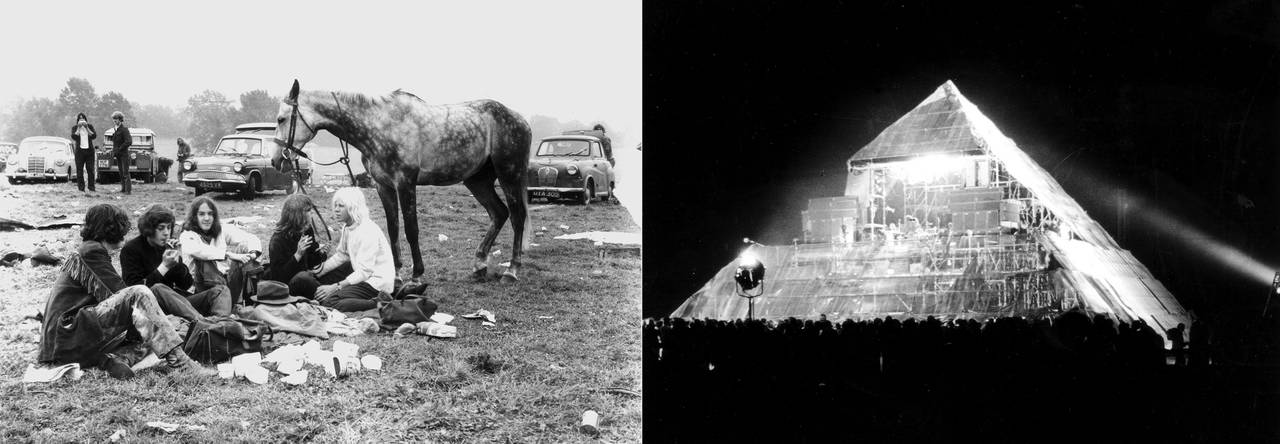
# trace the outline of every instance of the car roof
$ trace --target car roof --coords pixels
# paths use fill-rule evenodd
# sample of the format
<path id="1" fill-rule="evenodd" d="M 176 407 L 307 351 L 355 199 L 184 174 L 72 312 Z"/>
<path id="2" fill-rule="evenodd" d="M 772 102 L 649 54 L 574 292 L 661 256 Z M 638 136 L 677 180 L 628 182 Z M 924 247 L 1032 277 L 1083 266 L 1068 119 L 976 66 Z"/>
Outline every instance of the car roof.
<path id="1" fill-rule="evenodd" d="M 70 140 L 65 138 L 53 136 L 35 136 L 31 137 L 23 138 L 22 142 L 35 141 L 55 141 L 70 144 L 71 142 Z"/>
<path id="2" fill-rule="evenodd" d="M 130 127 L 129 130 L 130 135 L 149 135 L 154 136 L 155 132 L 150 129 L 146 128 L 136 128 Z M 114 134 L 115 127 L 111 127 L 104 132 L 105 135 L 109 135 Z"/>
<path id="3" fill-rule="evenodd" d="M 600 139 L 596 137 L 592 136 L 576 135 L 556 135 L 542 138 L 541 141 L 558 140 L 571 140 L 594 141 L 600 141 Z"/>
<path id="4" fill-rule="evenodd" d="M 275 122 L 258 122 L 256 123 L 247 123 L 238 125 L 234 128 L 238 132 L 268 130 L 274 131 L 277 126 Z"/>

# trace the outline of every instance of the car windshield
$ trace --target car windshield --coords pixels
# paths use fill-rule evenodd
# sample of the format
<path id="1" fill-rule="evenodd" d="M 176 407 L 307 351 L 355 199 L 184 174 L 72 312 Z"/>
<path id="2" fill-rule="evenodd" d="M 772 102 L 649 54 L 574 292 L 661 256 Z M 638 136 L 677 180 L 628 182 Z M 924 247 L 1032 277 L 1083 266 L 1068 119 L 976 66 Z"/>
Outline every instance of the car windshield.
<path id="1" fill-rule="evenodd" d="M 29 154 L 43 154 L 66 153 L 68 145 L 64 143 L 53 141 L 28 141 L 21 144 L 19 148 L 19 152 Z"/>
<path id="2" fill-rule="evenodd" d="M 590 142 L 583 140 L 554 140 L 550 141 L 543 141 L 537 151 L 537 156 L 588 156 L 590 151 Z"/>
<path id="3" fill-rule="evenodd" d="M 223 138 L 213 153 L 215 155 L 236 155 L 240 156 L 258 154 L 262 154 L 261 149 L 261 141 L 258 139 L 242 138 Z"/>

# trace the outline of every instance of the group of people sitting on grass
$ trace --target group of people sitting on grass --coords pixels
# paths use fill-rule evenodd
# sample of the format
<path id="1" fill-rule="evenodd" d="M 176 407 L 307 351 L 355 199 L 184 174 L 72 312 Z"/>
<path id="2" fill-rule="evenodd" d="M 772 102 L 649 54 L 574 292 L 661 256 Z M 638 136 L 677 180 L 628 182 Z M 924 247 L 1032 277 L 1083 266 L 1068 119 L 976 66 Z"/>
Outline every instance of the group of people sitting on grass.
<path id="1" fill-rule="evenodd" d="M 317 239 L 309 215 L 315 206 L 308 196 L 300 194 L 288 196 L 268 247 L 269 264 L 261 270 L 262 243 L 256 236 L 222 220 L 217 205 L 207 197 L 196 197 L 191 203 L 179 233 L 173 241 L 176 219 L 170 209 L 154 204 L 138 218 L 138 236 L 125 242 L 132 225 L 128 214 L 116 205 L 100 204 L 89 208 L 80 235 L 83 242 L 64 264 L 45 305 L 38 362 L 57 365 L 77 363 L 84 367 L 102 367 L 115 377 L 130 377 L 135 359 L 115 352 L 128 339 L 141 342 L 170 368 L 204 374 L 217 374 L 187 357 L 169 314 L 195 322 L 209 316 L 227 316 L 239 313 L 246 303 L 248 274 L 262 271 L 261 279 L 287 282 L 292 296 L 307 298 L 341 311 L 361 311 L 376 307 L 375 297 L 381 292 L 392 293 L 395 271 L 388 239 L 370 218 L 365 196 L 356 188 L 341 188 L 332 197 L 332 218 L 344 225 L 333 253 Z M 119 249 L 122 274 L 112 265 L 110 252 Z"/>

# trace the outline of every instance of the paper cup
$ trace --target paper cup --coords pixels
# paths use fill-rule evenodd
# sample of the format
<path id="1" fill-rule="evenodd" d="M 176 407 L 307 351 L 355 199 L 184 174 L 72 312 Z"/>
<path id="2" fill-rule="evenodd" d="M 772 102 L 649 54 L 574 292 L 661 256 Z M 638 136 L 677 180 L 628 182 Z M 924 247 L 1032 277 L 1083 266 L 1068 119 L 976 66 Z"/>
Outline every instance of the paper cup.
<path id="1" fill-rule="evenodd" d="M 590 434 L 594 434 L 598 433 L 598 425 L 599 417 L 598 413 L 592 410 L 586 410 L 583 414 L 580 429 L 584 432 Z"/>
<path id="2" fill-rule="evenodd" d="M 366 355 L 360 359 L 363 367 L 373 371 L 381 370 L 382 366 L 382 361 L 378 356 L 372 355 Z"/>
<path id="3" fill-rule="evenodd" d="M 219 377 L 225 379 L 229 379 L 234 378 L 236 374 L 234 365 L 229 363 L 225 363 L 219 364 L 217 366 Z"/>

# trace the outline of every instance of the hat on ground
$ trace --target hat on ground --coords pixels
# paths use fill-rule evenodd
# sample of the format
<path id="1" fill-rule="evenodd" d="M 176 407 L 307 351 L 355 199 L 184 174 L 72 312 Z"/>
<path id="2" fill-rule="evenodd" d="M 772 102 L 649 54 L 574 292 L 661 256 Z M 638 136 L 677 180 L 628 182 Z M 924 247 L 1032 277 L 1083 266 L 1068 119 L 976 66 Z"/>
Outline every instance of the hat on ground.
<path id="1" fill-rule="evenodd" d="M 270 280 L 262 280 L 257 285 L 257 294 L 249 299 L 261 304 L 280 305 L 288 304 L 303 300 L 303 298 L 290 295 L 288 286 L 282 282 Z"/>

